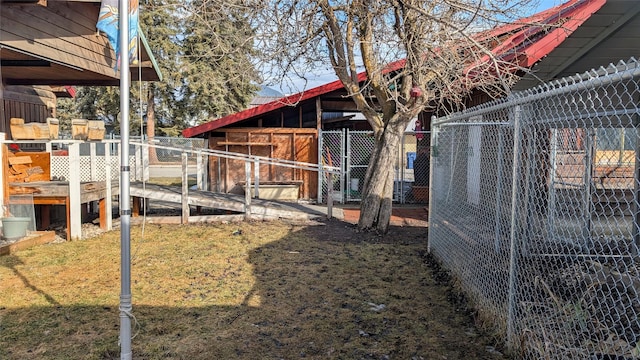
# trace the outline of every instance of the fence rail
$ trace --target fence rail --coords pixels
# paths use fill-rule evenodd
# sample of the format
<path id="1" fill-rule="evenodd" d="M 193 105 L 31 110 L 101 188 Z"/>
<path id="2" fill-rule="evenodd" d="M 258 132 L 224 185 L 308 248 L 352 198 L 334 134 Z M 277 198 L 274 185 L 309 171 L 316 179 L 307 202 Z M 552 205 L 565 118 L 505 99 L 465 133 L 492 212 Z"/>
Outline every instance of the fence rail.
<path id="1" fill-rule="evenodd" d="M 433 121 L 432 147 L 429 249 L 460 281 L 485 319 L 504 335 L 505 342 L 518 359 L 640 359 L 640 85 L 640 68 L 635 58 L 609 67 L 512 95 L 508 98 Z"/>

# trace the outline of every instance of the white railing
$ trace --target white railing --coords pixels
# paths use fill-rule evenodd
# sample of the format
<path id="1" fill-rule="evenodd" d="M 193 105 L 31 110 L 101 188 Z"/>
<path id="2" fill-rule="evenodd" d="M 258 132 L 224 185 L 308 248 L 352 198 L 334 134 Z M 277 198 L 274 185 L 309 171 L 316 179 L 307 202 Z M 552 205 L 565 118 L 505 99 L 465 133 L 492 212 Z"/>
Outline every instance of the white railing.
<path id="1" fill-rule="evenodd" d="M 90 156 L 81 156 L 80 146 L 87 142 L 76 140 L 5 140 L 6 136 L 3 132 L 0 136 L 0 145 L 9 144 L 26 145 L 31 149 L 39 147 L 52 154 L 54 146 L 65 149 L 66 156 L 52 155 L 50 167 L 52 180 L 62 180 L 68 182 L 68 195 L 70 219 L 68 232 L 72 240 L 82 238 L 81 216 L 72 216 L 82 213 L 81 209 L 82 193 L 80 183 L 90 181 L 104 181 L 112 178 L 112 174 L 118 174 L 117 170 L 112 172 L 113 167 L 118 165 L 119 161 L 117 156 L 112 156 L 109 148 L 114 141 L 90 142 Z M 111 198 L 113 193 L 112 181 L 106 181 L 105 199 L 106 225 L 107 229 L 112 229 L 112 221 Z M 0 193 L 0 208 L 4 217 L 6 205 L 4 201 L 8 194 L 4 194 L 5 188 L 1 186 Z M 105 150 L 102 156 L 97 156 L 95 149 L 100 144 Z M 3 184 L 10 180 L 4 178 L 4 174 L 0 171 L 0 179 Z M 7 164 L 7 160 L 2 159 L 2 164 Z"/>
<path id="2" fill-rule="evenodd" d="M 261 165 L 270 165 L 303 170 L 314 171 L 325 176 L 330 177 L 340 174 L 340 169 L 337 167 L 311 163 L 303 162 L 230 152 L 208 149 L 189 149 L 151 144 L 140 142 L 130 142 L 131 145 L 141 149 L 143 154 L 149 154 L 145 149 L 151 148 L 160 149 L 173 152 L 180 152 L 182 155 L 183 192 L 182 196 L 184 204 L 188 195 L 188 186 L 184 186 L 187 180 L 188 160 L 188 155 L 196 156 L 196 184 L 197 190 L 209 190 L 207 182 L 207 161 L 208 157 L 215 157 L 227 159 L 244 161 L 245 165 L 245 180 L 247 192 L 245 190 L 245 217 L 251 217 L 251 211 L 250 211 L 252 191 L 248 190 L 253 186 L 253 197 L 259 198 L 260 173 L 259 169 Z M 331 195 L 327 204 L 327 215 L 332 218 L 332 211 L 333 203 Z M 183 223 L 189 222 L 187 218 L 188 214 L 183 211 Z M 252 180 L 252 169 L 254 175 Z"/>
<path id="3" fill-rule="evenodd" d="M 78 140 L 6 140 L 6 135 L 0 132 L 0 145 L 11 144 L 29 144 L 30 149 L 40 147 L 51 154 L 51 180 L 68 181 L 70 214 L 81 214 L 81 182 L 105 182 L 106 190 L 106 207 L 107 229 L 112 229 L 112 220 L 111 200 L 114 182 L 119 179 L 120 153 L 120 140 L 107 140 L 87 142 Z M 205 149 L 165 146 L 140 142 L 129 142 L 131 148 L 129 160 L 131 181 L 149 181 L 149 149 L 153 148 L 175 154 L 181 154 L 182 202 L 183 206 L 182 223 L 188 223 L 188 188 L 187 183 L 190 170 L 189 157 L 196 157 L 195 173 L 197 190 L 209 190 L 207 179 L 207 161 L 209 157 L 216 157 L 244 161 L 246 189 L 254 188 L 253 197 L 259 198 L 260 171 L 258 171 L 261 164 L 313 171 L 328 177 L 339 174 L 339 168 L 330 166 L 236 153 Z M 80 216 L 70 216 L 70 239 L 78 239 L 82 237 Z M 246 191 L 245 200 L 245 213 L 247 218 L 251 216 L 251 191 Z M 0 209 L 4 209 L 4 188 L 0 186 Z M 330 200 L 327 205 L 327 216 L 332 217 L 332 203 Z M 7 181 L 0 171 L 0 179 L 3 183 Z M 254 175 L 252 179 L 252 165 Z"/>

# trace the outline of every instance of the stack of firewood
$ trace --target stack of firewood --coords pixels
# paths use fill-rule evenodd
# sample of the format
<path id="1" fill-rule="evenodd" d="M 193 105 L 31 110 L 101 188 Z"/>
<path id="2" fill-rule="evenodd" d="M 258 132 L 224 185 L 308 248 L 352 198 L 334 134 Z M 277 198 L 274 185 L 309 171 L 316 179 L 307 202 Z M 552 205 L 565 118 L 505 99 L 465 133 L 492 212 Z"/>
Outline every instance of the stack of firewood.
<path id="1" fill-rule="evenodd" d="M 8 157 L 9 174 L 8 177 L 9 182 L 24 182 L 35 181 L 35 178 L 39 178 L 39 174 L 44 174 L 44 171 L 41 166 L 36 166 L 32 164 L 32 160 L 30 156 L 26 155 L 16 155 L 13 153 L 9 152 Z"/>

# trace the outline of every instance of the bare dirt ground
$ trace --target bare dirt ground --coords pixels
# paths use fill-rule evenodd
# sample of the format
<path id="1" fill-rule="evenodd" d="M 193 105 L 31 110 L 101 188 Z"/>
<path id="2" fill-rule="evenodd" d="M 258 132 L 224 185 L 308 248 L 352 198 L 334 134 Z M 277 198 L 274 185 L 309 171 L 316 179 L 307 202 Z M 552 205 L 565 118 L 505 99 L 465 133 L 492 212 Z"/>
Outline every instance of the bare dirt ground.
<path id="1" fill-rule="evenodd" d="M 500 341 L 485 330 L 475 327 L 475 313 L 466 297 L 455 285 L 450 275 L 427 250 L 428 228 L 426 208 L 399 208 L 394 210 L 390 228 L 388 234 L 382 235 L 372 232 L 360 232 L 355 225 L 359 214 L 358 209 L 345 209 L 344 221 L 334 219 L 321 221 L 322 226 L 305 226 L 304 233 L 322 242 L 330 242 L 373 245 L 378 244 L 385 247 L 390 246 L 397 249 L 399 255 L 404 249 L 416 255 L 423 266 L 419 271 L 424 271 L 426 276 L 421 278 L 417 287 L 411 286 L 412 280 L 404 279 L 402 274 L 394 280 L 408 281 L 403 294 L 394 296 L 410 298 L 423 304 L 414 314 L 415 318 L 410 320 L 416 323 L 423 322 L 425 326 L 425 337 L 409 335 L 406 339 L 406 348 L 425 349 L 427 353 L 418 351 L 410 359 L 508 359 Z M 360 357 L 366 359 L 386 359 L 403 357 L 382 355 Z M 389 287 L 390 294 L 395 292 L 397 283 Z M 404 357 L 408 354 L 401 351 Z"/>

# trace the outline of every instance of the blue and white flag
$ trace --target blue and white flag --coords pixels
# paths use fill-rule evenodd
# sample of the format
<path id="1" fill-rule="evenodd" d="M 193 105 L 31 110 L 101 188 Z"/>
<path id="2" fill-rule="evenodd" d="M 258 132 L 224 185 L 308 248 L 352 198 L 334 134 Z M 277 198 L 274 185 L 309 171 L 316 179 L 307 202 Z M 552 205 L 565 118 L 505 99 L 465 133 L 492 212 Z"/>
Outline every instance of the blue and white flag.
<path id="1" fill-rule="evenodd" d="M 107 37 L 109 42 L 116 53 L 117 61 L 116 70 L 119 66 L 120 62 L 119 25 L 119 0 L 102 0 L 98 21 L 96 26 L 98 30 L 103 32 Z M 131 64 L 137 64 L 138 60 L 138 53 L 137 49 L 138 39 L 138 28 L 139 0 L 129 0 L 129 41 L 128 46 L 130 61 Z"/>

